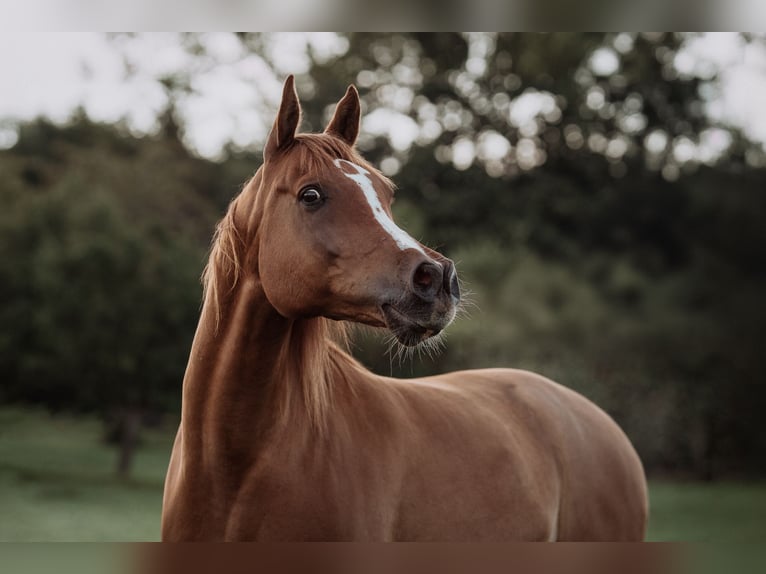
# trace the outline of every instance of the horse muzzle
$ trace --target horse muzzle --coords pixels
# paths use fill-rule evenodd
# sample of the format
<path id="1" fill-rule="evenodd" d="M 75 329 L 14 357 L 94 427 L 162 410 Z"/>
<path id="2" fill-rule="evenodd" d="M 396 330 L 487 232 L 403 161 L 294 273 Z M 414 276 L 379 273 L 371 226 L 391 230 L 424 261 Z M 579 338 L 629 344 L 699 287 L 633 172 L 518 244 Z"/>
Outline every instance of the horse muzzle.
<path id="1" fill-rule="evenodd" d="M 402 345 L 415 346 L 439 333 L 451 323 L 455 316 L 460 299 L 459 283 L 453 262 L 445 258 L 439 262 L 430 259 L 418 263 L 411 275 L 410 285 L 401 298 L 381 304 L 381 309 L 386 325 Z"/>

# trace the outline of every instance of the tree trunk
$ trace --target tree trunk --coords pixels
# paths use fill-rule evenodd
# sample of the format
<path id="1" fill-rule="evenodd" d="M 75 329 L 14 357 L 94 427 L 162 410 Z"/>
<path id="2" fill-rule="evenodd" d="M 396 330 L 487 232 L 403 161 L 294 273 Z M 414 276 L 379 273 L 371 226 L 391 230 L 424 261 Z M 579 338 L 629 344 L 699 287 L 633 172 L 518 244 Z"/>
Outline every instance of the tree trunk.
<path id="1" fill-rule="evenodd" d="M 117 474 L 120 478 L 125 479 L 129 478 L 140 431 L 141 423 L 141 411 L 137 408 L 126 408 L 120 413 L 119 428 L 119 452 L 117 466 Z"/>
<path id="2" fill-rule="evenodd" d="M 712 482 L 715 478 L 715 460 L 717 453 L 717 427 L 714 413 L 710 413 L 704 418 L 705 429 L 704 437 L 705 441 L 703 447 L 702 459 L 701 478 L 707 482 Z"/>

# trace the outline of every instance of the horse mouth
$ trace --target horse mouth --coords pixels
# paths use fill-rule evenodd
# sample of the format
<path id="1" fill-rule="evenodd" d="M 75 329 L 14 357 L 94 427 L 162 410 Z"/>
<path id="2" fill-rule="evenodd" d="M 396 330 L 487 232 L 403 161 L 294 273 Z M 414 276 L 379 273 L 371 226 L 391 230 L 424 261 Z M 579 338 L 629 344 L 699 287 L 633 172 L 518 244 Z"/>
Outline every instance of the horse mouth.
<path id="1" fill-rule="evenodd" d="M 407 315 L 390 304 L 383 304 L 381 308 L 387 328 L 391 331 L 399 342 L 406 346 L 415 346 L 429 338 L 439 333 L 441 329 L 435 329 L 424 326 L 415 321 Z"/>

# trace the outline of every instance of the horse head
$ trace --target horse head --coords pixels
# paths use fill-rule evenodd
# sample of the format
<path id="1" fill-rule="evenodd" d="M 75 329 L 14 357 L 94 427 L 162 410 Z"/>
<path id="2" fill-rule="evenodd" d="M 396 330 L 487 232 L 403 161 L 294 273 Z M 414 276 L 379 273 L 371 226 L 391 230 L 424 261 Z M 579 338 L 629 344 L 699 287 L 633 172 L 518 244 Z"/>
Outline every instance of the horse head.
<path id="1" fill-rule="evenodd" d="M 285 82 L 280 108 L 264 149 L 264 158 L 258 193 L 261 205 L 258 227 L 257 269 L 261 285 L 268 300 L 281 315 L 291 318 L 323 316 L 334 320 L 347 320 L 389 329 L 400 343 L 412 347 L 439 333 L 453 320 L 460 297 L 457 275 L 452 261 L 418 242 L 394 223 L 391 212 L 394 185 L 360 156 L 354 147 L 359 132 L 361 107 L 357 90 L 351 85 L 337 106 L 333 118 L 322 134 L 296 134 L 302 112 L 292 78 Z"/>

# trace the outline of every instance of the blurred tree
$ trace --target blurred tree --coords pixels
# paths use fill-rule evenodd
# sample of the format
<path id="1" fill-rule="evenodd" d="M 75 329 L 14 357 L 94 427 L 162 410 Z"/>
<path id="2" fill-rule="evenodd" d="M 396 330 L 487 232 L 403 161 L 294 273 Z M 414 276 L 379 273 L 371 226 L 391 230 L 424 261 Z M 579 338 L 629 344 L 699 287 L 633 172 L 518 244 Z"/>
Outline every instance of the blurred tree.
<path id="1" fill-rule="evenodd" d="M 71 125 L 60 129 L 41 120 L 22 128 L 18 145 L 0 157 L 4 179 L 0 184 L 0 200 L 5 207 L 0 215 L 0 288 L 3 304 L 0 308 L 0 322 L 6 326 L 0 339 L 0 395 L 4 400 L 38 402 L 51 408 L 101 412 L 121 446 L 117 472 L 127 476 L 142 420 L 152 413 L 164 412 L 180 402 L 180 384 L 199 310 L 199 276 L 213 223 L 221 208 L 215 204 L 220 193 L 212 183 L 219 167 L 191 158 L 184 148 L 165 140 L 133 140 L 112 128 L 93 124 L 81 118 Z"/>

